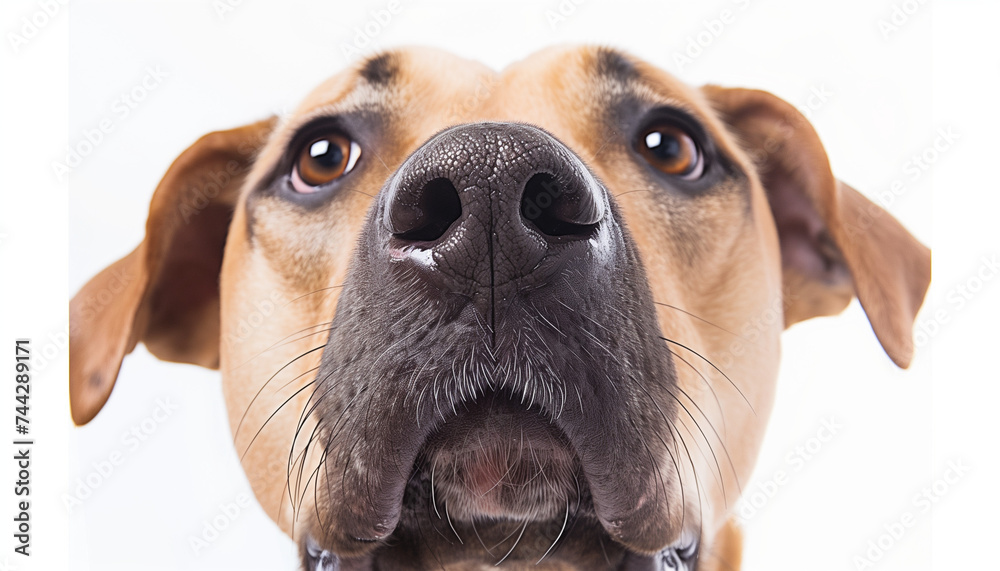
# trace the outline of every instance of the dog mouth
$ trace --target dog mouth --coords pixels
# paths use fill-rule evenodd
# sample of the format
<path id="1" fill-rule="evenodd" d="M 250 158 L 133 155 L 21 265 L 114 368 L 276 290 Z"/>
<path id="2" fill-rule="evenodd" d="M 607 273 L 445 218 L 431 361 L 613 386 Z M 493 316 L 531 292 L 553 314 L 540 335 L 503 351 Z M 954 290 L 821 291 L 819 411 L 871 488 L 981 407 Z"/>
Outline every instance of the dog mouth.
<path id="1" fill-rule="evenodd" d="M 327 571 L 345 569 L 422 569 L 437 566 L 448 569 L 478 569 L 482 565 L 500 566 L 506 563 L 540 568 L 574 569 L 611 568 L 623 571 L 670 570 L 696 570 L 700 537 L 686 530 L 675 542 L 653 554 L 639 554 L 617 543 L 602 526 L 594 507 L 592 493 L 574 441 L 563 428 L 559 414 L 531 401 L 530 396 L 499 389 L 441 410 L 417 453 L 406 483 L 398 522 L 392 534 L 378 541 L 379 548 L 361 557 L 341 557 L 321 547 L 312 536 L 306 536 L 302 562 L 305 570 Z"/>
<path id="2" fill-rule="evenodd" d="M 500 387 L 462 401 L 450 401 L 425 407 L 435 412 L 418 430 L 421 437 L 408 443 L 412 453 L 396 448 L 401 457 L 414 458 L 407 473 L 400 471 L 395 479 L 404 488 L 391 533 L 377 539 L 353 538 L 364 554 L 345 554 L 344 550 L 324 549 L 309 535 L 303 548 L 304 569 L 422 569 L 426 568 L 471 569 L 480 564 L 517 564 L 559 568 L 589 569 L 607 567 L 623 570 L 696 569 L 699 537 L 687 527 L 671 544 L 650 554 L 635 550 L 610 533 L 607 521 L 599 516 L 594 498 L 608 503 L 608 483 L 598 482 L 595 490 L 591 473 L 608 471 L 609 465 L 596 467 L 581 458 L 581 449 L 586 449 L 587 432 L 579 429 L 564 402 L 558 407 L 534 402 L 530 394 Z M 652 470 L 641 464 L 618 464 L 621 485 L 628 486 L 627 472 Z"/>

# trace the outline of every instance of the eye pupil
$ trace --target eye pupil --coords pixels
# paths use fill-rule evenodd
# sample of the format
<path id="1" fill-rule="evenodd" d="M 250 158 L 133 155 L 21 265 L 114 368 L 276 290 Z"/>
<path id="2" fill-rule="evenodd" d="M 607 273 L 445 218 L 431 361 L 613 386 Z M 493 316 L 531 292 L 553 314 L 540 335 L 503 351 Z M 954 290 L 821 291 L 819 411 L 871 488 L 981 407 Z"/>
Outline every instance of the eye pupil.
<path id="1" fill-rule="evenodd" d="M 309 152 L 310 156 L 317 164 L 323 168 L 331 169 L 339 166 L 344 161 L 344 150 L 338 145 L 331 145 L 329 140 L 324 140 L 315 141 L 310 147 Z"/>
<path id="2" fill-rule="evenodd" d="M 672 160 L 678 158 L 682 151 L 680 142 L 677 138 L 670 136 L 664 137 L 662 133 L 658 131 L 653 131 L 647 135 L 645 141 L 646 145 L 655 156 L 662 160 Z"/>

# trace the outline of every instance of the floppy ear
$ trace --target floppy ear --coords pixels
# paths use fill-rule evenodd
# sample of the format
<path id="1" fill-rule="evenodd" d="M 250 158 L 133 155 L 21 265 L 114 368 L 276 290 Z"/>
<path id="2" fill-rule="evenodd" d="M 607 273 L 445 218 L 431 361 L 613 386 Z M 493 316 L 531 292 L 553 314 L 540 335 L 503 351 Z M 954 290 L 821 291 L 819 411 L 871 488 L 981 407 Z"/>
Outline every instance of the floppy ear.
<path id="1" fill-rule="evenodd" d="M 211 133 L 202 137 L 175 160 L 153 193 L 144 239 L 136 249 L 92 278 L 70 301 L 70 401 L 73 420 L 77 425 L 89 422 L 103 406 L 112 391 L 123 358 L 141 340 L 156 357 L 166 360 L 218 368 L 220 323 L 218 281 L 229 224 L 242 184 L 256 155 L 276 122 L 273 118 L 236 129 Z"/>
<path id="2" fill-rule="evenodd" d="M 702 90 L 756 164 L 773 215 L 781 246 L 786 327 L 812 317 L 840 313 L 856 294 L 885 352 L 900 368 L 908 367 L 913 355 L 912 325 L 928 288 L 931 274 L 930 250 L 921 244 L 887 212 L 832 175 L 829 160 L 815 130 L 794 106 L 765 91 L 707 86 Z"/>

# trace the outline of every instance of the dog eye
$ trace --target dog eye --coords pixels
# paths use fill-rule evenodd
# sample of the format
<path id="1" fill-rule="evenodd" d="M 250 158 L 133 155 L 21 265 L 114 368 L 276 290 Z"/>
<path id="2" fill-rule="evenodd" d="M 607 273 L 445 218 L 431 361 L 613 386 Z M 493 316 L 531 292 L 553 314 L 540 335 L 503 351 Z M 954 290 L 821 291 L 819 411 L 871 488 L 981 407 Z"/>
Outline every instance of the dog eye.
<path id="1" fill-rule="evenodd" d="M 305 194 L 316 192 L 319 187 L 345 175 L 353 169 L 361 153 L 360 145 L 337 132 L 312 139 L 300 149 L 292 174 L 292 185 L 297 192 Z"/>
<path id="2" fill-rule="evenodd" d="M 643 131 L 636 144 L 637 151 L 652 165 L 665 174 L 679 177 L 685 180 L 697 180 L 704 171 L 704 160 L 700 149 L 691 136 L 682 129 L 670 123 L 661 122 L 654 124 Z"/>

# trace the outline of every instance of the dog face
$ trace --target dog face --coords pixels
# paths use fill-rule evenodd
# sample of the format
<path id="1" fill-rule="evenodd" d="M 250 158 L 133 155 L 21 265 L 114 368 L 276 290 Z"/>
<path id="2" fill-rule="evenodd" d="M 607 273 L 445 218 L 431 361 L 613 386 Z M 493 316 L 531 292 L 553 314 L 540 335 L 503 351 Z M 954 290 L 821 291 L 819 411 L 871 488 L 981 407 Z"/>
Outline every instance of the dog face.
<path id="1" fill-rule="evenodd" d="M 904 367 L 913 355 L 910 329 L 929 282 L 929 252 L 888 215 L 834 177 L 814 130 L 792 106 L 764 92 L 714 87 L 692 89 L 644 62 L 605 48 L 548 49 L 499 73 L 441 52 L 413 49 L 384 53 L 321 84 L 291 116 L 205 136 L 178 158 L 155 192 L 143 244 L 87 283 L 72 303 L 71 401 L 75 422 L 88 422 L 107 400 L 122 359 L 141 340 L 159 358 L 220 368 L 236 448 L 257 497 L 270 516 L 300 544 L 305 569 L 476 569 L 495 564 L 556 569 L 715 569 L 739 567 L 740 538 L 727 516 L 752 470 L 773 400 L 781 330 L 806 318 L 837 313 L 857 294 L 887 355 Z M 88 301 L 124 274 L 126 290 L 101 308 Z"/>

